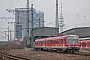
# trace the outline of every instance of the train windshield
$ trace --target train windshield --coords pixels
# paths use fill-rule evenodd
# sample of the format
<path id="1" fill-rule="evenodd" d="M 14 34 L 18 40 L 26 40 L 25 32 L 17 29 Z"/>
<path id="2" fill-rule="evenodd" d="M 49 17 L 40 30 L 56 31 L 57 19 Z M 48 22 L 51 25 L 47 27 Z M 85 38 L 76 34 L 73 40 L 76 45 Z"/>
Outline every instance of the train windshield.
<path id="1" fill-rule="evenodd" d="M 68 44 L 77 44 L 78 42 L 79 37 L 76 35 L 74 36 L 70 36 L 66 37 L 68 38 Z"/>
<path id="2" fill-rule="evenodd" d="M 68 44 L 77 44 L 78 43 L 78 39 L 68 39 Z"/>

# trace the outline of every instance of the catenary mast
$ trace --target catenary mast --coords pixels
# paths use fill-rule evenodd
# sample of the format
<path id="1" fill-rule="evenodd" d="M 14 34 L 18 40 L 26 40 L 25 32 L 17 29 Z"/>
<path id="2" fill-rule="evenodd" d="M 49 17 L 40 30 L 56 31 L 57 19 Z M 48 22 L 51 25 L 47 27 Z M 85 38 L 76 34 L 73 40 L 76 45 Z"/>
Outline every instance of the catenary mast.
<path id="1" fill-rule="evenodd" d="M 55 28 L 55 36 L 58 36 L 59 32 L 59 24 L 58 13 L 58 0 L 56 0 L 56 15 L 55 26 L 56 30 Z"/>
<path id="2" fill-rule="evenodd" d="M 59 28 L 59 24 L 58 17 L 58 0 L 56 0 L 56 16 L 55 27 L 58 28 Z"/>

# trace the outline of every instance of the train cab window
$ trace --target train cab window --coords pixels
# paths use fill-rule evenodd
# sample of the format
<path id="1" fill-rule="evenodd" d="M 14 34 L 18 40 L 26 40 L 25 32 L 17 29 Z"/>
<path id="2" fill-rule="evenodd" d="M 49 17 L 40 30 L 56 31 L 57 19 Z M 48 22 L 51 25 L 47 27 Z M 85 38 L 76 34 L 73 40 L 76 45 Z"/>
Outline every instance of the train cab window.
<path id="1" fill-rule="evenodd" d="M 68 39 L 68 43 L 71 44 L 77 44 L 78 43 L 78 39 Z"/>

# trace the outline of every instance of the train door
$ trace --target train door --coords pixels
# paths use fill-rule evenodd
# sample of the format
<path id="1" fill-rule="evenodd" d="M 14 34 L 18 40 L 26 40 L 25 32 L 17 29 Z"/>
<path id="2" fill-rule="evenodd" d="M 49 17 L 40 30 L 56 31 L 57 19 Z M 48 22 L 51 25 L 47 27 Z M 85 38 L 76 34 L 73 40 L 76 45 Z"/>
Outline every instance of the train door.
<path id="1" fill-rule="evenodd" d="M 80 46 L 82 49 L 82 42 L 80 42 Z"/>
<path id="2" fill-rule="evenodd" d="M 62 46 L 66 45 L 64 43 L 64 39 L 62 39 Z"/>
<path id="3" fill-rule="evenodd" d="M 62 46 L 64 47 L 66 44 L 66 39 L 62 39 Z"/>
<path id="4" fill-rule="evenodd" d="M 82 42 L 82 48 L 86 48 L 86 42 Z"/>
<path id="5" fill-rule="evenodd" d="M 44 45 L 46 48 L 46 39 L 44 39 Z"/>
<path id="6" fill-rule="evenodd" d="M 64 46 L 66 46 L 66 37 L 64 40 Z"/>
<path id="7" fill-rule="evenodd" d="M 90 41 L 88 41 L 87 44 L 87 48 L 90 48 Z"/>

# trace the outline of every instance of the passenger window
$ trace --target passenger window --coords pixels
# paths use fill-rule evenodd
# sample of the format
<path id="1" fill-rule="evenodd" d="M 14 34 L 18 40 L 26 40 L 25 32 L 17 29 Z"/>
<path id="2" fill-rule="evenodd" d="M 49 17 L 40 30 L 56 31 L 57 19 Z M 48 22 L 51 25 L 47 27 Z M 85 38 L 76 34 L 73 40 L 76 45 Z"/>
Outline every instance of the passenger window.
<path id="1" fill-rule="evenodd" d="M 61 39 L 61 45 L 63 43 L 63 39 Z"/>
<path id="2" fill-rule="evenodd" d="M 64 39 L 64 44 L 66 44 L 66 39 Z"/>
<path id="3" fill-rule="evenodd" d="M 59 38 L 58 40 L 57 38 L 57 44 L 61 43 L 60 42 Z"/>
<path id="4" fill-rule="evenodd" d="M 39 43 L 40 45 L 40 40 Z"/>
<path id="5" fill-rule="evenodd" d="M 90 46 L 90 42 L 88 42 L 88 48 Z"/>
<path id="6" fill-rule="evenodd" d="M 50 39 L 50 44 L 52 44 L 52 41 Z"/>
<path id="7" fill-rule="evenodd" d="M 61 45 L 62 41 L 60 38 L 60 43 Z"/>
<path id="8" fill-rule="evenodd" d="M 54 40 L 50 40 L 50 44 L 54 44 Z"/>
<path id="9" fill-rule="evenodd" d="M 45 42 L 48 44 L 48 41 Z"/>
<path id="10" fill-rule="evenodd" d="M 41 41 L 41 44 L 43 44 L 43 41 Z"/>

